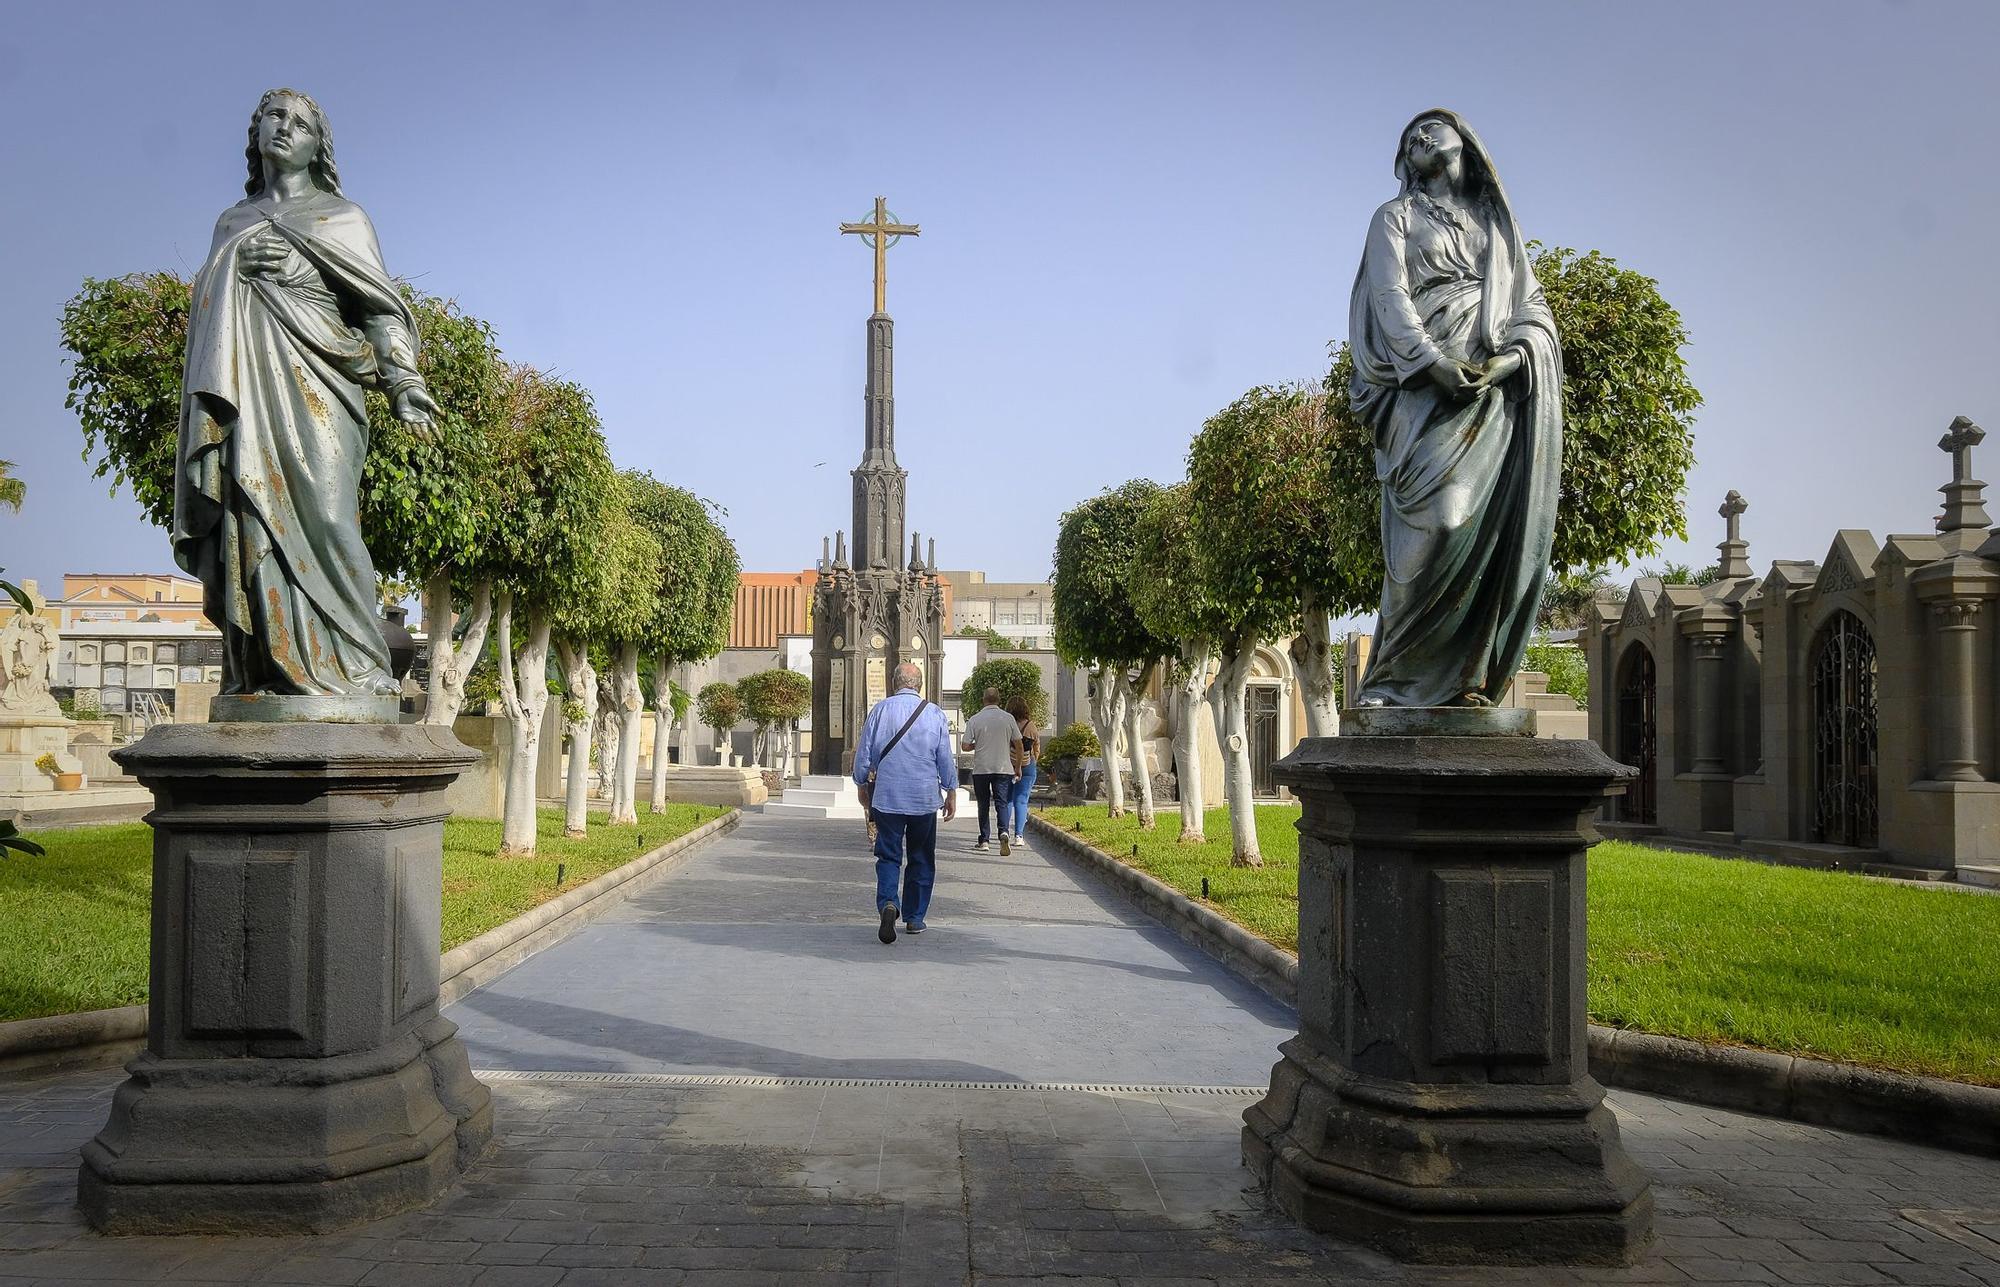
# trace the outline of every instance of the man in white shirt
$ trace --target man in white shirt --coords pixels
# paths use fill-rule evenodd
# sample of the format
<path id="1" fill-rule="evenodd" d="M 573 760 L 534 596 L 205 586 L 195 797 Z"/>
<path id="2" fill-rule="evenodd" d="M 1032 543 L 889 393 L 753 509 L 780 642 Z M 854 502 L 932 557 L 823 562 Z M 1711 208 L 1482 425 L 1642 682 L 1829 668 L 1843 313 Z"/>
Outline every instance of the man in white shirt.
<path id="1" fill-rule="evenodd" d="M 1003 856 L 1010 852 L 1005 810 L 1019 770 L 1021 739 L 1018 722 L 1000 706 L 1000 695 L 996 687 L 984 689 L 982 709 L 970 719 L 960 737 L 960 747 L 973 752 L 972 778 L 979 819 L 979 834 L 974 850 L 982 852 L 989 848 L 990 831 L 989 816 L 1000 814 L 1000 845 Z"/>

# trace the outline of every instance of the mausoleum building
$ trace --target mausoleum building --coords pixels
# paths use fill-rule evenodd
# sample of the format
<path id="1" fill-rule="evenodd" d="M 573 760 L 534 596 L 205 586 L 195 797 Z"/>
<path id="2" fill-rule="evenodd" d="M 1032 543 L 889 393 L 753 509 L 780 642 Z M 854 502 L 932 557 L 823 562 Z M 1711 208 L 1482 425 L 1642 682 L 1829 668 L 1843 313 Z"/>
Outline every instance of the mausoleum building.
<path id="1" fill-rule="evenodd" d="M 2000 596 L 2000 541 L 1982 504 L 1983 483 L 1972 478 L 1970 454 L 1984 432 L 1961 416 L 1939 443 L 1954 463 L 1933 532 L 1889 536 L 1880 544 L 1867 530 L 1840 530 L 1819 562 L 1781 560 L 1754 576 L 1737 523 L 1747 506 L 1733 491 L 1721 509 L 1728 525 L 1715 580 L 1701 587 L 1635 580 L 1622 602 L 1598 602 L 1586 629 L 1592 735 L 1611 756 L 1640 769 L 1640 777 L 1609 810 L 1621 830 L 1723 840 L 1796 862 L 2000 879 L 2000 706 L 1993 599 Z"/>

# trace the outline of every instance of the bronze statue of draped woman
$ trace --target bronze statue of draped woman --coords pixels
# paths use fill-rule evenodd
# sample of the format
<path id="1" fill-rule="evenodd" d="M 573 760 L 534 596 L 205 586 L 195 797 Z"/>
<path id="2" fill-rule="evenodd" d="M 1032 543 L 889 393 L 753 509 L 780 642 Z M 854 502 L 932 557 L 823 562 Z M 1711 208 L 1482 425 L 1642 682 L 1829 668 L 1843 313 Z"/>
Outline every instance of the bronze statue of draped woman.
<path id="1" fill-rule="evenodd" d="M 179 435 L 173 544 L 178 564 L 203 583 L 205 613 L 224 636 L 223 694 L 323 697 L 382 696 L 397 692 L 377 618 L 378 596 L 374 567 L 359 530 L 359 486 L 370 437 L 364 391 L 382 390 L 403 422 L 426 427 L 437 410 L 416 366 L 415 321 L 384 267 L 374 231 L 363 210 L 341 195 L 326 118 L 311 97 L 283 88 L 262 96 L 249 126 L 247 197 L 220 216 L 207 260 L 194 281 Z"/>
<path id="2" fill-rule="evenodd" d="M 1355 364 L 1350 405 L 1375 434 L 1375 466 L 1383 491 L 1382 534 L 1386 572 L 1378 631 L 1357 706 L 1491 706 L 1519 668 L 1532 633 L 1547 573 L 1560 485 L 1562 356 L 1556 329 L 1492 160 L 1476 134 L 1455 113 L 1436 108 L 1416 116 L 1399 139 L 1395 169 L 1402 191 L 1374 214 L 1352 298 L 1349 338 Z"/>

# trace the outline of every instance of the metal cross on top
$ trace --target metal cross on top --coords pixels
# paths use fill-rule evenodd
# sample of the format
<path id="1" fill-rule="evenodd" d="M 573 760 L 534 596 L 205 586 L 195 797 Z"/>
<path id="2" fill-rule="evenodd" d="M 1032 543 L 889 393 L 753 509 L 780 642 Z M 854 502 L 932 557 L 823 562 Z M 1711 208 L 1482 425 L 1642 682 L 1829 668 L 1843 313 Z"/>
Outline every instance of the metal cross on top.
<path id="1" fill-rule="evenodd" d="M 920 231 L 918 225 L 898 223 L 887 209 L 885 199 L 878 196 L 875 200 L 872 221 L 840 224 L 841 234 L 860 234 L 873 246 L 875 261 L 874 284 L 875 288 L 874 311 L 879 314 L 886 312 L 886 249 L 903 236 L 918 236 Z"/>

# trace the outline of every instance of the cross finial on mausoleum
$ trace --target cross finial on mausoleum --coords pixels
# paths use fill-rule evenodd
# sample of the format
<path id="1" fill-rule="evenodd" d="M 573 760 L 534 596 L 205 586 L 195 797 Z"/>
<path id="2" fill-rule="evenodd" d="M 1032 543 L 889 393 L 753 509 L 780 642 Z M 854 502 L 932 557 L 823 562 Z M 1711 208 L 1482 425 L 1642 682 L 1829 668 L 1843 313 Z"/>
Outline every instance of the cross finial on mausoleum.
<path id="1" fill-rule="evenodd" d="M 1747 577 L 1752 574 L 1748 558 L 1748 545 L 1740 536 L 1740 517 L 1748 508 L 1748 504 L 1736 490 L 1732 489 L 1727 494 L 1718 512 L 1726 521 L 1725 540 L 1719 544 L 1718 580 L 1726 580 Z"/>
<path id="2" fill-rule="evenodd" d="M 1940 489 L 1945 498 L 1945 508 L 1937 523 L 1938 531 L 1947 533 L 1971 529 L 1985 530 L 1992 523 L 1983 506 L 1983 483 L 1972 477 L 1971 450 L 1984 439 L 1985 432 L 1967 417 L 1960 415 L 1953 420 L 1937 446 L 1953 456 L 1953 480 Z"/>
<path id="3" fill-rule="evenodd" d="M 875 201 L 872 219 L 868 221 L 840 224 L 840 233 L 861 235 L 873 248 L 875 261 L 874 284 L 874 310 L 876 314 L 886 313 L 886 250 L 903 236 L 919 236 L 919 225 L 899 223 L 887 209 L 885 199 L 878 196 Z"/>

